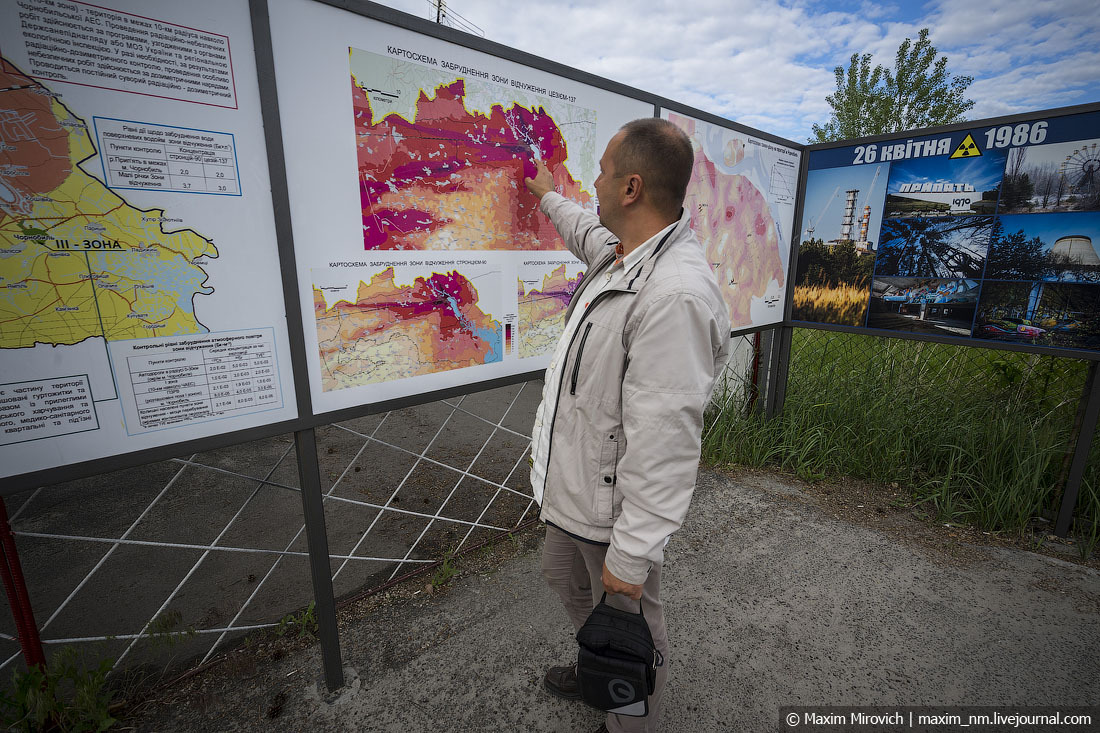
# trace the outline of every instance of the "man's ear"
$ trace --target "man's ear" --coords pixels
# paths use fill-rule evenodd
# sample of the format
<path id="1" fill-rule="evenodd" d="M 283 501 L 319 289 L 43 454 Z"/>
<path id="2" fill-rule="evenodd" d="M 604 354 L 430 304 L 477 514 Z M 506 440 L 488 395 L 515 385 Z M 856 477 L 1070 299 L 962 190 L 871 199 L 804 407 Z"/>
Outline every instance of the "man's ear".
<path id="1" fill-rule="evenodd" d="M 639 174 L 631 174 L 627 179 L 626 186 L 624 192 L 624 204 L 628 205 L 640 200 L 643 188 L 643 180 Z"/>

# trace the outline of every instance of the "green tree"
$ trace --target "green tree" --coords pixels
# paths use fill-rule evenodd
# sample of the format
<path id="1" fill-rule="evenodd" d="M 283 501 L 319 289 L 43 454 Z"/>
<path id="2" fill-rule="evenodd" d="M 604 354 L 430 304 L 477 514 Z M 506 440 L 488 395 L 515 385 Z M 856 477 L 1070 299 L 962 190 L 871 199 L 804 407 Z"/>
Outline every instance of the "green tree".
<path id="1" fill-rule="evenodd" d="M 940 55 L 929 39 L 929 29 L 920 29 L 917 42 L 907 37 L 897 51 L 893 70 L 871 64 L 872 54 L 852 54 L 847 70 L 842 65 L 834 68 L 837 91 L 825 98 L 833 109 L 828 122 L 820 126 L 815 123 L 810 143 L 827 142 L 965 121 L 965 113 L 974 107 L 975 102 L 965 97 L 965 92 L 973 81 L 972 76 L 952 76 L 947 69 L 948 57 Z"/>
<path id="2" fill-rule="evenodd" d="M 994 233 L 991 239 L 993 244 L 990 254 L 986 277 L 993 279 L 1016 280 L 1037 280 L 1049 278 L 1053 274 L 1051 263 L 1044 253 L 1045 245 L 1041 238 L 1037 236 L 1029 239 L 1023 229 L 1010 233 L 1005 233 L 999 221 L 994 228 Z"/>

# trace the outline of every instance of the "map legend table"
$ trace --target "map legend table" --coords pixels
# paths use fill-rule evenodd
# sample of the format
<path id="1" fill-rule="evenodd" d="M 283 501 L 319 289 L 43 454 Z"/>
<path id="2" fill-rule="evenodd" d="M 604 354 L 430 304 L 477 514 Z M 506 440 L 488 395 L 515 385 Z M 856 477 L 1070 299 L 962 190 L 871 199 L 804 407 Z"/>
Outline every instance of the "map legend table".
<path id="1" fill-rule="evenodd" d="M 138 352 L 125 357 L 131 390 L 124 402 L 128 433 L 134 434 L 270 409 L 282 405 L 274 344 L 270 329 L 188 338 L 177 342 L 147 344 L 129 342 L 129 350 Z"/>

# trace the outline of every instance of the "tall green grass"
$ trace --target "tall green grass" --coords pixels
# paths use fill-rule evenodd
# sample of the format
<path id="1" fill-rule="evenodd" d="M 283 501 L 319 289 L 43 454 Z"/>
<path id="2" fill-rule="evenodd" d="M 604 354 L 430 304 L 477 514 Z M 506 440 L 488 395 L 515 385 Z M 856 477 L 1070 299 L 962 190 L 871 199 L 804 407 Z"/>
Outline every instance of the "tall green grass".
<path id="1" fill-rule="evenodd" d="M 916 502 L 941 521 L 965 522 L 991 531 L 1021 531 L 1040 518 L 1053 523 L 1061 497 L 1059 487 L 1069 466 L 1071 432 L 1087 374 L 1087 363 L 1079 360 L 868 336 L 796 329 L 794 336 L 786 400 L 781 416 L 771 422 L 745 410 L 745 400 L 727 392 L 718 402 L 729 407 L 709 413 L 702 454 L 708 463 L 782 467 L 808 480 L 844 476 L 906 486 Z M 1091 553 L 1100 539 L 1100 450 L 1093 450 L 1078 503 L 1075 531 L 1084 555 Z"/>

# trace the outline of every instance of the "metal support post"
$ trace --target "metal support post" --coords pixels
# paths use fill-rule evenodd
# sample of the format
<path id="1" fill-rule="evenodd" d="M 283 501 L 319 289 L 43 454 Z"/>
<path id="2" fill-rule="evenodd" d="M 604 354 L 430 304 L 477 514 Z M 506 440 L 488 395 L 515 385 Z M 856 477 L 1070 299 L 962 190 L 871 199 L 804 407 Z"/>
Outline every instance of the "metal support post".
<path id="1" fill-rule="evenodd" d="M 1085 469 L 1090 452 L 1100 410 L 1100 384 L 1098 378 L 1098 362 L 1091 361 L 1084 394 L 1082 395 L 1081 408 L 1084 414 L 1074 453 L 1074 457 L 1063 494 L 1061 506 L 1055 528 L 1055 534 L 1061 537 L 1066 537 L 1070 531 L 1074 510 L 1076 506 Z"/>
<path id="2" fill-rule="evenodd" d="M 771 348 L 769 352 L 766 407 L 765 417 L 770 420 L 776 417 L 782 412 L 784 403 L 787 384 L 793 328 L 789 326 L 784 326 L 772 331 Z"/>
<path id="3" fill-rule="evenodd" d="M 45 658 L 40 635 L 35 621 L 13 535 L 11 531 L 4 501 L 0 497 L 0 561 L 0 574 L 11 608 L 24 658 L 28 668 L 36 666 L 45 669 Z"/>
<path id="4" fill-rule="evenodd" d="M 344 682 L 332 582 L 315 434 L 314 428 L 294 432 L 311 574 L 325 679 L 329 692 L 344 687 Z"/>

